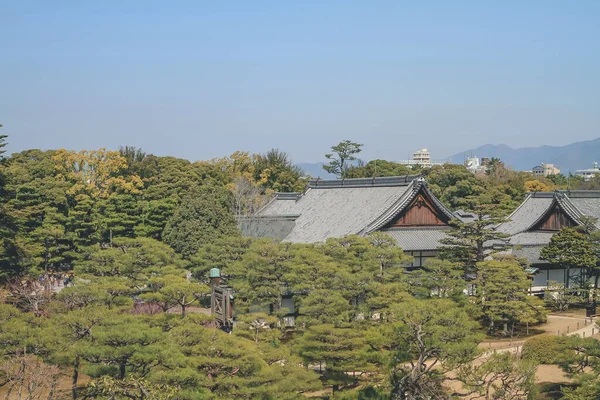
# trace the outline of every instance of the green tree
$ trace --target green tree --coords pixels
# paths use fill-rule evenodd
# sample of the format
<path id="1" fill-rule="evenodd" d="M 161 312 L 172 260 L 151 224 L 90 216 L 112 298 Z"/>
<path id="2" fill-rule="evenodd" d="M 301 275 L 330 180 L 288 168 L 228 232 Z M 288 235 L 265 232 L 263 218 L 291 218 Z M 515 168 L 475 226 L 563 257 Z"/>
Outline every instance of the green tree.
<path id="1" fill-rule="evenodd" d="M 144 376 L 148 374 L 152 369 L 163 363 L 168 354 L 169 348 L 164 344 L 165 338 L 164 332 L 159 327 L 151 327 L 138 316 L 119 314 L 113 314 L 110 318 L 106 319 L 103 324 L 99 325 L 92 330 L 90 340 L 93 344 L 81 341 L 77 342 L 74 346 L 77 353 L 88 362 L 100 366 L 107 366 L 114 370 L 114 375 L 120 380 L 124 379 L 128 371 Z"/>
<path id="2" fill-rule="evenodd" d="M 202 298 L 208 296 L 210 289 L 207 285 L 191 282 L 186 279 L 177 276 L 167 275 L 160 278 L 156 278 L 150 281 L 155 291 L 142 295 L 141 298 L 152 303 L 160 304 L 165 312 L 169 309 L 175 306 L 179 306 L 181 311 L 181 317 L 184 318 L 186 310 L 189 306 L 195 303 Z"/>
<path id="3" fill-rule="evenodd" d="M 461 367 L 458 374 L 460 380 L 465 384 L 465 388 L 472 394 L 476 393 L 486 399 L 530 399 L 536 393 L 536 386 L 535 377 L 538 365 L 536 360 L 528 359 L 522 359 L 516 355 L 509 353 L 494 353 L 486 360 L 481 364 L 472 363 Z M 462 396 L 466 395 L 462 392 Z"/>
<path id="4" fill-rule="evenodd" d="M 159 240 L 162 240 L 162 233 L 166 225 L 169 218 L 172 214 L 177 205 L 176 201 L 174 197 L 169 197 L 164 199 L 144 201 L 140 202 L 140 206 L 141 212 L 139 222 L 134 228 L 135 236 L 144 236 Z"/>
<path id="5" fill-rule="evenodd" d="M 361 152 L 363 144 L 355 143 L 349 140 L 345 140 L 330 148 L 332 152 L 325 155 L 325 156 L 329 161 L 329 163 L 323 165 L 324 170 L 337 176 L 342 179 L 346 178 L 350 167 L 349 162 L 356 160 L 355 155 Z"/>
<path id="6" fill-rule="evenodd" d="M 86 346 L 81 346 L 81 342 L 85 342 L 87 346 L 92 346 L 89 342 L 93 329 L 111 317 L 105 307 L 92 306 L 53 315 L 45 321 L 41 333 L 35 339 L 36 346 L 40 347 L 37 353 L 43 355 L 45 359 L 57 365 L 67 368 L 72 367 L 72 385 L 71 392 L 74 400 L 78 397 L 78 388 L 81 363 L 81 351 Z"/>
<path id="7" fill-rule="evenodd" d="M 239 235 L 234 217 L 231 212 L 232 206 L 231 193 L 222 187 L 212 186 L 204 186 L 184 197 L 181 205 L 168 221 L 162 234 L 163 240 L 185 258 L 193 256 L 198 250 L 202 244 L 213 242 L 221 237 Z"/>
<path id="8" fill-rule="evenodd" d="M 253 242 L 241 260 L 233 267 L 236 278 L 231 281 L 232 285 L 236 290 L 238 305 L 244 308 L 255 307 L 268 308 L 269 312 L 278 315 L 281 310 L 282 297 L 288 290 L 287 274 L 289 269 L 288 262 L 292 256 L 289 250 L 292 245 L 287 243 L 277 243 L 266 240 L 259 240 Z"/>
<path id="9" fill-rule="evenodd" d="M 141 287 L 145 285 L 152 275 L 159 274 L 178 274 L 183 273 L 183 269 L 187 264 L 166 244 L 150 238 L 114 238 L 111 246 L 104 246 L 96 245 L 82 249 L 81 260 L 75 263 L 75 271 L 79 274 L 91 274 L 97 276 L 112 276 L 130 278 L 134 286 Z"/>
<path id="10" fill-rule="evenodd" d="M 303 174 L 302 170 L 298 167 L 294 165 L 290 159 L 288 154 L 278 149 L 272 149 L 264 154 L 258 154 L 253 157 L 254 171 L 254 181 L 261 182 L 263 186 L 276 192 L 298 192 L 303 191 L 306 183 L 301 179 Z"/>
<path id="11" fill-rule="evenodd" d="M 253 238 L 237 236 L 225 236 L 218 239 L 213 242 L 202 244 L 195 255 L 191 259 L 190 269 L 198 280 L 207 283 L 209 276 L 209 270 L 213 268 L 217 268 L 221 270 L 223 275 L 234 278 L 235 268 L 231 268 L 242 259 L 253 242 Z"/>
<path id="12" fill-rule="evenodd" d="M 398 305 L 391 312 L 392 330 L 387 336 L 385 347 L 388 351 L 392 399 L 443 398 L 444 391 L 442 384 L 445 378 L 443 373 L 471 362 L 477 353 L 477 344 L 481 338 L 477 330 L 477 323 L 462 309 L 450 300 L 444 299 L 433 299 L 431 300 L 414 300 L 408 304 Z"/>
<path id="13" fill-rule="evenodd" d="M 342 324 L 350 321 L 351 307 L 347 300 L 340 294 L 334 291 L 327 289 L 317 289 L 312 291 L 306 296 L 301 299 L 299 303 L 299 309 L 301 314 L 304 318 L 301 319 L 302 322 L 306 321 L 306 325 L 323 324 Z"/>
<path id="14" fill-rule="evenodd" d="M 462 295 L 467 286 L 464 276 L 464 271 L 459 264 L 447 260 L 435 259 L 430 259 L 423 268 L 412 272 L 407 278 L 411 285 L 411 290 L 426 297 L 439 298 L 452 298 Z"/>
<path id="15" fill-rule="evenodd" d="M 563 228 L 557 234 L 553 235 L 548 245 L 541 250 L 540 258 L 567 270 L 565 286 L 570 288 L 571 274 L 571 269 L 576 268 L 580 268 L 584 270 L 595 268 L 597 260 L 595 251 L 591 242 L 587 239 L 585 235 L 574 228 Z M 583 273 L 584 277 L 580 281 L 586 281 L 587 273 Z M 597 288 L 597 279 L 595 288 Z"/>
<path id="16" fill-rule="evenodd" d="M 338 389 L 339 385 L 352 383 L 356 379 L 348 373 L 357 373 L 361 374 L 374 369 L 368 362 L 370 349 L 362 332 L 354 326 L 347 325 L 321 324 L 308 327 L 302 335 L 295 340 L 294 349 L 304 360 L 306 365 L 319 365 L 325 369 L 323 379 L 326 384 L 333 385 L 334 392 Z"/>
<path id="17" fill-rule="evenodd" d="M 474 283 L 476 284 L 475 303 L 480 310 L 483 323 L 488 329 L 488 333 L 494 333 L 499 323 L 504 325 L 503 329 L 505 333 L 513 333 L 515 324 L 534 320 L 543 321 L 545 317 L 542 301 L 528 293 L 531 283 L 526 273 L 520 264 L 513 260 L 506 259 L 502 261 L 496 260 L 489 260 L 478 263 L 478 276 Z"/>
<path id="18" fill-rule="evenodd" d="M 0 355 L 5 356 L 12 356 L 21 354 L 28 351 L 32 352 L 30 339 L 34 336 L 39 333 L 37 326 L 37 322 L 32 313 L 24 313 L 12 305 L 0 303 Z"/>
<path id="19" fill-rule="evenodd" d="M 447 238 L 440 241 L 448 246 L 442 249 L 440 257 L 461 263 L 465 268 L 466 272 L 471 273 L 476 272 L 476 265 L 492 253 L 502 251 L 508 247 L 505 240 L 509 235 L 500 232 L 494 227 L 505 220 L 505 214 L 501 207 L 491 203 L 487 196 L 471 198 L 469 210 L 474 214 L 474 219 L 468 221 L 454 220 L 450 222 L 456 229 L 447 232 Z"/>
<path id="20" fill-rule="evenodd" d="M 164 384 L 154 384 L 142 377 L 137 377 L 131 376 L 123 380 L 117 380 L 109 376 L 103 376 L 88 383 L 85 392 L 85 398 L 113 400 L 169 400 L 177 397 L 178 389 L 177 387 Z"/>
<path id="21" fill-rule="evenodd" d="M 299 367 L 293 358 L 283 357 L 269 364 L 264 358 L 260 346 L 253 341 L 234 335 L 230 335 L 219 330 L 204 328 L 189 322 L 184 323 L 172 329 L 171 333 L 178 350 L 182 355 L 179 368 L 170 372 L 166 371 L 162 378 L 167 383 L 180 385 L 184 390 L 197 392 L 198 388 L 202 388 L 209 393 L 208 398 L 250 399 L 259 398 L 271 399 L 280 398 L 288 399 L 301 398 L 301 392 L 318 389 L 316 377 L 312 372 L 308 373 L 303 368 Z"/>
<path id="22" fill-rule="evenodd" d="M 347 172 L 347 178 L 360 178 L 383 177 L 408 175 L 416 173 L 416 170 L 410 168 L 404 165 L 384 160 L 376 159 L 378 160 L 372 160 L 363 166 L 350 167 Z"/>

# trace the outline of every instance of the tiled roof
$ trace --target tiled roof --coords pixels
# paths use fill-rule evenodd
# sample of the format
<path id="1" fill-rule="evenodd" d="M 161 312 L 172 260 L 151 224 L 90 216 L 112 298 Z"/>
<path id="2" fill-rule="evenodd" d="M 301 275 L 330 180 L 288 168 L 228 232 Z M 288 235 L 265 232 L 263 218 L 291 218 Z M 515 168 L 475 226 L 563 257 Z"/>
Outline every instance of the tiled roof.
<path id="1" fill-rule="evenodd" d="M 550 196 L 541 196 L 538 194 L 529 194 L 521 205 L 508 217 L 508 221 L 499 225 L 498 229 L 500 232 L 513 235 L 526 230 L 530 228 L 551 206 L 553 204 L 554 198 L 550 192 Z"/>
<path id="2" fill-rule="evenodd" d="M 399 247 L 400 247 L 405 251 L 430 250 L 435 250 L 443 246 L 440 242 L 442 239 L 447 238 L 447 233 L 448 229 L 410 228 L 405 229 L 396 229 L 384 230 L 383 232 L 389 235 L 397 241 Z"/>
<path id="3" fill-rule="evenodd" d="M 533 264 L 542 264 L 547 262 L 539 258 L 541 250 L 549 243 L 551 238 L 556 232 L 540 231 L 528 231 L 534 228 L 552 207 L 556 206 L 563 210 L 570 218 L 578 224 L 583 224 L 585 217 L 597 218 L 596 227 L 600 229 L 600 191 L 561 191 L 529 194 L 525 200 L 509 218 L 511 221 L 501 224 L 498 228 L 501 232 L 511 234 L 509 242 L 513 247 L 511 253 L 524 258 Z"/>
<path id="4" fill-rule="evenodd" d="M 371 233 L 382 228 L 403 210 L 416 196 L 422 189 L 426 193 L 436 206 L 445 216 L 449 220 L 456 218 L 456 216 L 435 197 L 429 190 L 424 179 L 415 179 L 412 184 L 410 191 L 398 199 L 390 208 L 386 210 L 375 220 L 364 229 L 361 233 L 366 234 Z"/>
<path id="5" fill-rule="evenodd" d="M 516 256 L 522 258 L 527 259 L 530 264 L 541 264 L 548 263 L 544 260 L 540 260 L 540 252 L 544 246 L 520 246 L 522 247 L 513 248 L 511 253 Z"/>
<path id="6" fill-rule="evenodd" d="M 569 196 L 570 201 L 581 213 L 583 217 L 595 218 L 597 219 L 595 224 L 598 229 L 600 229 L 600 192 L 598 196 L 594 198 L 590 197 L 581 197 Z"/>
<path id="7" fill-rule="evenodd" d="M 597 218 L 596 227 L 600 229 L 600 191 L 591 191 L 580 190 L 576 191 L 563 191 L 530 193 L 521 205 L 508 217 L 509 221 L 499 225 L 498 230 L 504 233 L 512 235 L 529 230 L 541 220 L 549 209 L 550 209 L 556 204 L 578 224 L 582 224 L 582 218 L 585 217 Z"/>
<path id="8" fill-rule="evenodd" d="M 555 232 L 523 232 L 512 236 L 509 240 L 512 245 L 545 245 L 549 243 L 551 238 Z"/>
<path id="9" fill-rule="evenodd" d="M 331 237 L 341 237 L 352 234 L 366 235 L 382 228 L 401 212 L 417 195 L 422 190 L 428 195 L 439 210 L 449 220 L 457 217 L 430 192 L 424 179 L 418 176 L 404 176 L 368 179 L 352 179 L 328 181 L 322 180 L 311 180 L 305 193 L 278 194 L 264 207 L 255 216 L 269 224 L 268 216 L 294 216 L 295 225 L 291 231 L 283 240 L 288 242 L 303 243 L 321 242 Z M 432 242 L 436 248 L 437 239 Z M 283 231 L 277 228 L 277 232 Z"/>
<path id="10" fill-rule="evenodd" d="M 387 178 L 365 179 L 352 179 L 332 181 L 312 181 L 307 191 L 301 195 L 285 195 L 278 195 L 261 210 L 256 214 L 260 217 L 275 215 L 297 215 L 294 228 L 283 240 L 288 242 L 303 243 L 321 242 L 331 237 L 341 237 L 351 234 L 359 234 L 370 224 L 381 216 L 383 212 L 411 193 L 416 176 L 411 176 L 412 180 L 405 177 L 394 179 Z"/>

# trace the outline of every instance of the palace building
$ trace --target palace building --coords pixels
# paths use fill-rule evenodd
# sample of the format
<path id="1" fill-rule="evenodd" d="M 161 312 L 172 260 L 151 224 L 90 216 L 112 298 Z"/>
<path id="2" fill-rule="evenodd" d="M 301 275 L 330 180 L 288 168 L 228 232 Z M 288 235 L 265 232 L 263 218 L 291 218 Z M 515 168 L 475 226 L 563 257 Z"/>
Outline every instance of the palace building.
<path id="1" fill-rule="evenodd" d="M 390 235 L 405 252 L 415 259 L 410 267 L 422 267 L 427 259 L 437 256 L 443 246 L 441 242 L 453 228 L 449 223 L 453 218 L 468 222 L 475 217 L 460 210 L 451 212 L 429 189 L 426 180 L 417 174 L 397 177 L 368 178 L 337 180 L 311 180 L 304 193 L 278 193 L 256 214 L 242 221 L 242 233 L 247 236 L 272 238 L 286 242 L 299 243 L 316 243 L 353 234 L 365 236 L 373 232 L 384 232 Z M 508 235 L 509 253 L 527 260 L 535 273 L 532 284 L 534 290 L 540 291 L 551 281 L 569 284 L 584 275 L 584 271 L 573 267 L 569 271 L 540 259 L 541 249 L 548 245 L 552 236 L 564 227 L 582 226 L 591 222 L 600 230 L 600 191 L 580 191 L 543 192 L 529 193 L 524 201 L 504 222 L 497 226 L 497 230 Z"/>
<path id="2" fill-rule="evenodd" d="M 341 237 L 353 234 L 364 236 L 377 231 L 385 232 L 391 236 L 406 253 L 414 257 L 413 267 L 423 266 L 427 258 L 435 257 L 442 245 L 439 241 L 445 237 L 450 228 L 449 221 L 453 219 L 465 219 L 470 217 L 465 213 L 454 213 L 441 203 L 430 191 L 425 180 L 417 174 L 399 177 L 368 178 L 337 180 L 311 180 L 305 193 L 279 193 L 255 215 L 242 222 L 242 232 L 248 236 L 273 238 L 292 243 L 308 243 L 325 242 L 328 238 Z"/>
<path id="3" fill-rule="evenodd" d="M 507 222 L 500 224 L 497 229 L 501 232 L 510 235 L 509 241 L 512 246 L 512 254 L 527 259 L 531 266 L 540 269 L 534 277 L 533 286 L 539 289 L 547 286 L 548 281 L 555 281 L 568 284 L 582 275 L 581 269 L 570 269 L 568 276 L 565 269 L 540 259 L 540 253 L 543 247 L 547 246 L 552 236 L 564 227 L 582 226 L 591 222 L 595 225 L 595 229 L 600 229 L 600 191 L 575 190 L 571 191 L 541 192 L 530 193 L 519 207 L 507 218 Z"/>

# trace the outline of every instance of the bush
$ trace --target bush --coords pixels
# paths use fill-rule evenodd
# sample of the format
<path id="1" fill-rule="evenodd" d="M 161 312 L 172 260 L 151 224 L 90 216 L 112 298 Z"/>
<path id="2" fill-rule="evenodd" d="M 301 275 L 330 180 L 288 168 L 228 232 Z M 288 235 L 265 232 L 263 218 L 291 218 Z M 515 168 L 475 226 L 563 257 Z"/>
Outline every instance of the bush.
<path id="1" fill-rule="evenodd" d="M 541 364 L 555 364 L 561 353 L 558 337 L 547 335 L 542 335 L 531 338 L 524 343 L 522 351 L 523 358 L 533 360 L 538 362 Z"/>

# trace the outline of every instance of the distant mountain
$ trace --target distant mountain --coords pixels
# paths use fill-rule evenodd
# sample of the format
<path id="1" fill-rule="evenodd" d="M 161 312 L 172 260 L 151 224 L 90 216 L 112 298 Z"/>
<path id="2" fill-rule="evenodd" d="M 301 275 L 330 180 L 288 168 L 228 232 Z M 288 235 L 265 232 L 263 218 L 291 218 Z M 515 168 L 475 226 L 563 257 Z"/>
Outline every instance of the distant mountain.
<path id="1" fill-rule="evenodd" d="M 335 175 L 329 173 L 323 169 L 323 165 L 322 161 L 317 163 L 301 163 L 295 164 L 299 167 L 304 171 L 305 175 L 309 175 L 314 178 L 331 179 L 336 179 Z"/>
<path id="2" fill-rule="evenodd" d="M 472 155 L 478 157 L 496 157 L 503 161 L 506 165 L 516 170 L 531 170 L 533 167 L 542 163 L 552 164 L 561 169 L 562 173 L 574 172 L 575 170 L 589 168 L 593 167 L 594 162 L 600 162 L 600 138 L 593 140 L 574 143 L 564 146 L 545 146 L 513 149 L 503 144 L 497 145 L 488 144 L 456 154 L 450 157 L 450 162 L 460 164 L 464 162 L 465 157 L 469 157 Z"/>

